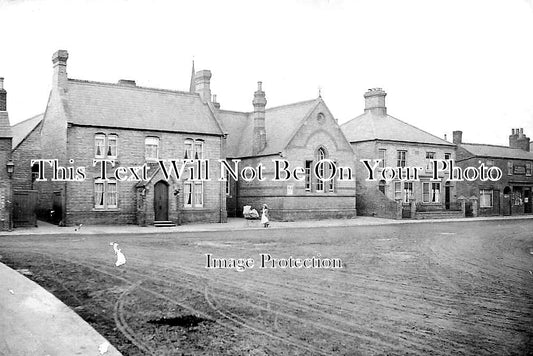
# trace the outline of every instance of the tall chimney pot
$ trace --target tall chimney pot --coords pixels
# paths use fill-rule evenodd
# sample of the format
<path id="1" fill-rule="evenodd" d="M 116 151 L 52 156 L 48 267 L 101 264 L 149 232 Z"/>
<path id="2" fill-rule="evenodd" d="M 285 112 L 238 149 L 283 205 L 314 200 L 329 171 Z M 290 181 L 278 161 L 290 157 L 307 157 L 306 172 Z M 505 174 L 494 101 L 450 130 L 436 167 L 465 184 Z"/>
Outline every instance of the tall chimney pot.
<path id="1" fill-rule="evenodd" d="M 266 146 L 266 136 L 265 113 L 265 109 L 267 102 L 266 98 L 265 93 L 262 89 L 262 82 L 258 81 L 257 90 L 254 94 L 254 98 L 252 102 L 254 107 L 253 120 L 253 154 L 256 154 L 262 151 Z"/>
<path id="2" fill-rule="evenodd" d="M 7 111 L 7 92 L 4 88 L 4 78 L 2 77 L 0 77 L 0 111 Z"/>
<path id="3" fill-rule="evenodd" d="M 69 56 L 68 51 L 64 50 L 57 50 L 53 55 L 52 59 L 54 72 L 53 77 L 53 88 L 58 89 L 66 89 L 68 79 L 67 78 L 67 61 Z"/>
<path id="4" fill-rule="evenodd" d="M 462 134 L 463 132 L 459 130 L 455 131 L 453 131 L 453 143 L 456 144 L 462 144 Z"/>

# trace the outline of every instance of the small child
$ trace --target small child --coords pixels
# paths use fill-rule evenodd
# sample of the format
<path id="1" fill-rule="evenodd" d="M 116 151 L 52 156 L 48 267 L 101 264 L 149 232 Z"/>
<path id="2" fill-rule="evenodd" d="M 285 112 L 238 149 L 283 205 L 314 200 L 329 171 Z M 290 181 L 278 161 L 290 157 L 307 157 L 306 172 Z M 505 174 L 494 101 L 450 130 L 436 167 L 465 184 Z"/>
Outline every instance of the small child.
<path id="1" fill-rule="evenodd" d="M 261 222 L 265 228 L 269 227 L 268 207 L 266 204 L 263 204 L 262 214 L 261 221 Z"/>

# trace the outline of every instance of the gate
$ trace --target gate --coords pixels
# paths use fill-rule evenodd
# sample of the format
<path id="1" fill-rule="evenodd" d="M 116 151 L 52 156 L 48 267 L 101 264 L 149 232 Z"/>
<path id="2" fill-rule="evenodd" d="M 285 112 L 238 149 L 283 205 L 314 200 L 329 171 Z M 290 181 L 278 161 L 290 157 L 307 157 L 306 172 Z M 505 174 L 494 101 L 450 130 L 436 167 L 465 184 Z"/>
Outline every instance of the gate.
<path id="1" fill-rule="evenodd" d="M 17 190 L 13 192 L 13 221 L 14 227 L 29 226 L 37 226 L 37 222 L 35 210 L 36 210 L 37 202 L 38 192 L 33 190 Z"/>

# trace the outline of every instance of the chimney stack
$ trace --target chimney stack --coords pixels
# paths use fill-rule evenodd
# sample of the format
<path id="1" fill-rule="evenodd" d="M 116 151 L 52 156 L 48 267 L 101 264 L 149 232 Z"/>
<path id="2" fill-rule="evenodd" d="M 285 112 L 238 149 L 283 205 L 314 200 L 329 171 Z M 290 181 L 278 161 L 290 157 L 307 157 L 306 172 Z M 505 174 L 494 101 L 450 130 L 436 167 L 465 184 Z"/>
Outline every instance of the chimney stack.
<path id="1" fill-rule="evenodd" d="M 253 119 L 253 154 L 256 154 L 262 151 L 266 146 L 266 138 L 265 115 L 265 109 L 267 102 L 266 98 L 265 93 L 262 89 L 262 83 L 263 82 L 259 81 L 257 90 L 254 94 L 253 104 L 254 108 Z"/>
<path id="2" fill-rule="evenodd" d="M 204 102 L 207 103 L 211 101 L 210 80 L 212 75 L 210 70 L 202 70 L 195 73 L 195 92 L 198 93 Z"/>
<path id="3" fill-rule="evenodd" d="M 372 88 L 367 91 L 364 95 L 365 101 L 365 112 L 369 111 L 375 115 L 384 116 L 387 114 L 386 108 L 385 101 L 386 92 L 381 88 Z"/>
<path id="4" fill-rule="evenodd" d="M 53 88 L 62 89 L 66 89 L 67 83 L 67 68 L 68 52 L 65 50 L 59 50 L 54 53 L 52 58 L 54 74 L 53 72 Z"/>
<path id="5" fill-rule="evenodd" d="M 509 147 L 512 148 L 518 148 L 529 152 L 530 150 L 530 138 L 529 138 L 524 134 L 523 129 L 524 128 L 515 128 L 517 129 L 512 129 L 512 133 L 509 137 Z"/>
<path id="6" fill-rule="evenodd" d="M 456 144 L 462 144 L 462 131 L 453 131 L 453 143 Z"/>
<path id="7" fill-rule="evenodd" d="M 4 88 L 4 78 L 2 77 L 0 77 L 0 111 L 7 111 L 7 92 Z"/>

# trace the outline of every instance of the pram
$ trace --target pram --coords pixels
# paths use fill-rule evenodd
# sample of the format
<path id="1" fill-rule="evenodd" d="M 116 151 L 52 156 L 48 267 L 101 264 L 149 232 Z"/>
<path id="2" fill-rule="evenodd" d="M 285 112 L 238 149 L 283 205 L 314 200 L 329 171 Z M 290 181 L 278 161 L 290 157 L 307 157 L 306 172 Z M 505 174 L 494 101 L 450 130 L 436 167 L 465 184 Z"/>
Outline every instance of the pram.
<path id="1" fill-rule="evenodd" d="M 251 208 L 251 206 L 244 206 L 243 209 L 243 215 L 245 219 L 254 220 L 256 220 L 260 218 L 258 213 L 257 210 Z"/>

